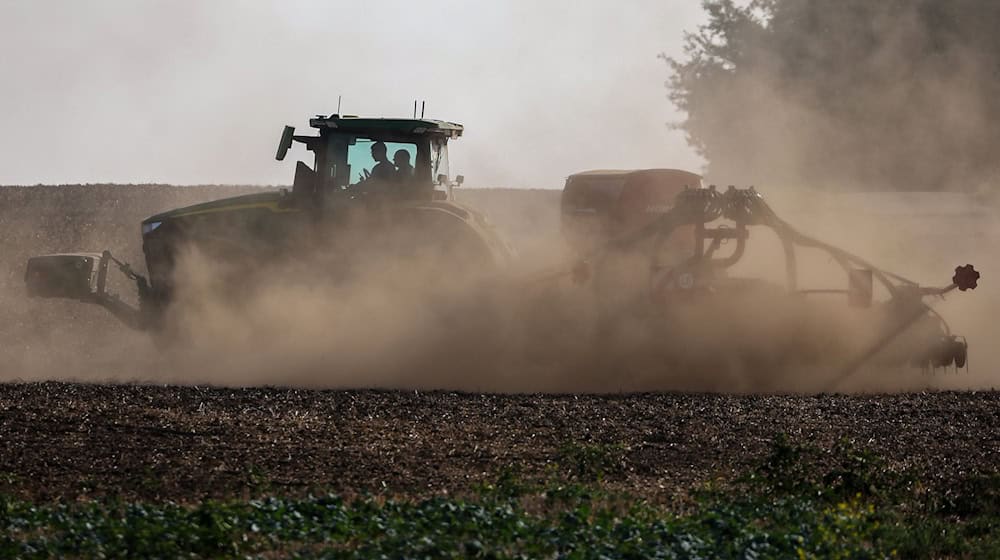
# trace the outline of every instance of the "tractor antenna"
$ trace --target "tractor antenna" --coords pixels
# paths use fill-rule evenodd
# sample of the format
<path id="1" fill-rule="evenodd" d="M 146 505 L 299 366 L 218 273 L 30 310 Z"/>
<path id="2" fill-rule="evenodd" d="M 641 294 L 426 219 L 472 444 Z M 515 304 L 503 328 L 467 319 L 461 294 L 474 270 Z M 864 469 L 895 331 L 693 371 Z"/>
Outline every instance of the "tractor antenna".
<path id="1" fill-rule="evenodd" d="M 415 98 L 414 102 L 413 111 L 413 118 L 416 119 L 417 105 L 417 101 Z"/>
<path id="2" fill-rule="evenodd" d="M 337 114 L 340 115 L 341 111 L 341 104 L 342 96 L 340 95 L 338 95 L 338 99 Z"/>
<path id="3" fill-rule="evenodd" d="M 421 119 L 423 119 L 424 118 L 425 106 L 426 101 L 422 101 L 421 104 Z"/>

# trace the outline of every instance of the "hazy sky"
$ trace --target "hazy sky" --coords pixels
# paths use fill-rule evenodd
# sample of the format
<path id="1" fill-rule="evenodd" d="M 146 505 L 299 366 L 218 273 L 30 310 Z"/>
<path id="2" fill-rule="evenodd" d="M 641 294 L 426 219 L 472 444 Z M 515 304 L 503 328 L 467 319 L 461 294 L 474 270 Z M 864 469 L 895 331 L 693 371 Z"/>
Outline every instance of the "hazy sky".
<path id="1" fill-rule="evenodd" d="M 335 112 L 338 95 L 343 95 L 342 113 L 375 116 L 410 116 L 414 99 L 427 100 L 427 116 L 464 123 L 467 135 L 451 146 L 452 173 L 463 173 L 472 186 L 560 187 L 565 176 L 581 169 L 609 167 L 679 167 L 697 170 L 702 163 L 668 122 L 678 119 L 662 85 L 670 73 L 657 53 L 680 54 L 683 31 L 694 29 L 703 19 L 699 0 L 456 2 L 428 0 L 388 1 L 288 1 L 0 0 L 0 184 L 126 182 L 288 184 L 296 157 L 305 157 L 300 146 L 282 163 L 273 158 L 282 125 L 291 124 L 305 131 L 311 114 Z"/>

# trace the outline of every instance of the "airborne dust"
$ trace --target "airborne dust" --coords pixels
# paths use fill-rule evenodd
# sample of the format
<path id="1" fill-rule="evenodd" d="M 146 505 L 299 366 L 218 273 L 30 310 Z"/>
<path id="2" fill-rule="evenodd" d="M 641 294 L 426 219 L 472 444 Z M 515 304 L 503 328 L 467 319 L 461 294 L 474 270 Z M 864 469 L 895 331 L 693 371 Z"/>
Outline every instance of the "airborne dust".
<path id="1" fill-rule="evenodd" d="M 431 263 L 372 260 L 352 277 L 334 282 L 322 272 L 331 257 L 261 266 L 254 282 L 232 280 L 225 267 L 194 250 L 186 254 L 180 269 L 189 282 L 173 315 L 170 343 L 127 330 L 100 308 L 69 302 L 25 299 L 21 282 L 24 259 L 31 254 L 86 248 L 121 247 L 123 257 L 142 263 L 134 223 L 159 209 L 235 193 L 236 187 L 18 187 L 0 189 L 6 269 L 0 294 L 7 313 L 0 327 L 4 340 L 0 376 L 4 380 L 66 379 L 235 386 L 272 385 L 504 391 L 607 392 L 650 390 L 765 391 L 826 391 L 839 365 L 875 334 L 876 322 L 847 309 L 842 299 L 830 298 L 807 305 L 789 304 L 787 298 L 754 298 L 681 309 L 681 328 L 666 333 L 627 319 L 611 336 L 597 330 L 591 292 L 566 280 L 537 279 L 569 262 L 558 227 L 557 191 L 471 190 L 463 192 L 465 202 L 490 214 L 498 229 L 519 249 L 519 261 L 500 278 L 474 270 L 442 280 Z M 961 245 L 965 238 L 995 234 L 995 224 L 965 198 L 937 195 L 927 200 L 885 200 L 833 197 L 775 204 L 780 213 L 812 234 L 855 251 L 886 268 L 931 284 L 947 284 L 954 264 L 979 263 L 975 247 Z M 987 285 L 974 293 L 954 295 L 935 306 L 971 344 L 971 372 L 925 374 L 910 368 L 863 370 L 835 389 L 852 391 L 912 390 L 933 387 L 990 387 L 993 382 L 988 332 L 982 320 L 996 300 Z M 779 279 L 783 271 L 777 240 L 768 232 L 754 228 L 746 260 L 733 273 Z M 803 255 L 803 281 L 817 287 L 843 288 L 847 281 L 833 262 Z M 929 220 L 937 224 L 937 238 L 926 233 Z M 131 287 L 123 283 L 116 288 L 128 295 Z"/>
<path id="2" fill-rule="evenodd" d="M 698 37 L 717 47 L 728 37 L 731 49 L 707 47 L 673 59 L 674 82 L 691 86 L 685 131 L 707 159 L 708 183 L 757 185 L 782 217 L 805 233 L 849 250 L 886 269 L 929 286 L 947 285 L 956 266 L 971 262 L 983 274 L 979 289 L 971 293 L 952 292 L 945 301 L 931 301 L 957 333 L 969 337 L 971 374 L 919 381 L 882 373 L 855 382 L 868 388 L 894 389 L 907 386 L 994 387 L 1000 379 L 995 372 L 1000 353 L 993 341 L 994 319 L 1000 312 L 1000 290 L 990 281 L 1000 270 L 997 259 L 1000 160 L 996 158 L 999 79 L 993 71 L 1000 48 L 992 31 L 1000 12 L 989 2 L 784 2 L 740 4 L 750 12 L 767 5 L 773 18 L 765 26 L 723 26 Z M 805 268 L 822 287 L 843 287 L 843 278 L 822 278 L 831 268 L 816 260 Z M 755 264 L 765 270 L 776 263 L 763 258 Z"/>
<path id="3" fill-rule="evenodd" d="M 190 282 L 173 316 L 174 341 L 168 345 L 124 328 L 100 308 L 62 301 L 28 301 L 22 292 L 24 260 L 34 254 L 109 248 L 143 270 L 138 225 L 142 218 L 165 209 L 252 190 L 238 187 L 76 186 L 0 188 L 0 345 L 0 381 L 54 379 L 163 383 L 527 391 L 707 390 L 712 391 L 825 391 L 840 365 L 874 335 L 880 325 L 832 298 L 801 306 L 786 299 L 757 298 L 681 310 L 681 326 L 668 332 L 651 330 L 638 321 L 625 321 L 613 337 L 597 331 L 589 292 L 564 280 L 540 283 L 535 277 L 570 264 L 559 230 L 558 191 L 465 189 L 459 199 L 488 214 L 521 257 L 503 278 L 485 278 L 475 270 L 442 281 L 423 263 L 371 261 L 359 277 L 333 283 L 311 262 L 264 267 L 255 282 L 230 282 L 225 267 L 197 252 L 190 253 L 179 268 Z M 714 158 L 707 182 L 756 184 L 782 217 L 806 233 L 859 254 L 881 267 L 928 285 L 948 285 L 954 266 L 972 262 L 984 275 L 979 289 L 932 304 L 970 344 L 970 372 L 924 374 L 912 369 L 864 370 L 834 389 L 849 391 L 889 391 L 931 388 L 987 388 L 996 386 L 1000 351 L 993 342 L 993 318 L 1000 315 L 1000 270 L 992 250 L 1000 236 L 995 200 L 990 193 L 994 178 L 950 168 L 947 154 L 935 146 L 988 137 L 995 124 L 971 84 L 984 80 L 975 54 L 956 49 L 932 61 L 934 72 L 898 57 L 922 41 L 921 30 L 905 19 L 873 22 L 887 38 L 886 48 L 872 55 L 872 70 L 906 81 L 898 72 L 923 76 L 915 93 L 889 88 L 853 107 L 864 115 L 890 111 L 902 115 L 894 130 L 845 128 L 812 110 L 818 98 L 833 93 L 787 82 L 777 67 L 766 64 L 733 88 L 714 91 L 712 133 L 729 138 L 727 157 Z M 772 234 L 754 229 L 747 256 L 733 272 L 780 281 L 783 270 L 780 247 Z M 844 288 L 847 280 L 836 264 L 813 254 L 801 262 L 802 282 L 816 288 Z M 885 194 L 861 191 L 901 190 L 895 179 L 902 175 L 940 177 L 942 192 Z M 890 141 L 899 137 L 927 139 L 910 153 Z M 874 139 L 894 155 L 856 149 Z M 737 90 L 746 95 L 729 104 L 727 94 Z M 127 295 L 132 288 L 123 282 L 116 289 Z M 902 174 L 897 162 L 913 162 Z"/>

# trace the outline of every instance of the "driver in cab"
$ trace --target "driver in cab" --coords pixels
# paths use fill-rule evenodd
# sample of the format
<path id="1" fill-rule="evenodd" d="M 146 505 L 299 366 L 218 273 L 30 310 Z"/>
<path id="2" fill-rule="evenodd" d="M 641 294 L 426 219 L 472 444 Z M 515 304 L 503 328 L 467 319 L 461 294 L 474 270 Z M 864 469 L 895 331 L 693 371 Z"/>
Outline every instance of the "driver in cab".
<path id="1" fill-rule="evenodd" d="M 371 148 L 371 154 L 376 163 L 367 179 L 375 181 L 388 183 L 396 181 L 396 170 L 394 164 L 387 158 L 387 148 L 384 142 L 378 141 L 373 144 Z"/>
<path id="2" fill-rule="evenodd" d="M 362 178 L 355 186 L 356 192 L 372 195 L 384 196 L 391 194 L 397 180 L 397 171 L 392 162 L 388 159 L 386 143 L 378 141 L 371 145 L 371 156 L 376 163 L 371 170 L 364 169 Z"/>

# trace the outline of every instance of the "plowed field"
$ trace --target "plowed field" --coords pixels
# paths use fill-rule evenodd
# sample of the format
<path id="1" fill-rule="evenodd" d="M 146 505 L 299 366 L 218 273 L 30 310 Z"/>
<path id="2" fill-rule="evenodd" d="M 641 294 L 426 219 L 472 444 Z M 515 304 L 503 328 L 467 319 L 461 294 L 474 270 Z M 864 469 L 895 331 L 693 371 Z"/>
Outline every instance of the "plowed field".
<path id="1" fill-rule="evenodd" d="M 895 470 L 913 472 L 934 491 L 947 492 L 952 482 L 994 472 L 1000 457 L 1000 392 L 981 392 L 854 396 L 731 396 L 700 394 L 568 395 L 481 395 L 439 392 L 326 391 L 279 389 L 224 389 L 43 383 L 0 385 L 0 492 L 37 500 L 108 496 L 186 501 L 209 497 L 238 497 L 273 492 L 296 494 L 330 490 L 345 495 L 364 493 L 415 496 L 465 492 L 512 469 L 528 479 L 542 477 L 554 464 L 585 463 L 586 450 L 601 472 L 581 472 L 577 475 L 599 475 L 606 485 L 659 501 L 668 501 L 711 479 L 730 479 L 763 460 L 777 435 L 786 433 L 793 442 L 830 450 L 843 443 L 876 452 Z M 829 466 L 816 463 L 817 473 Z"/>

